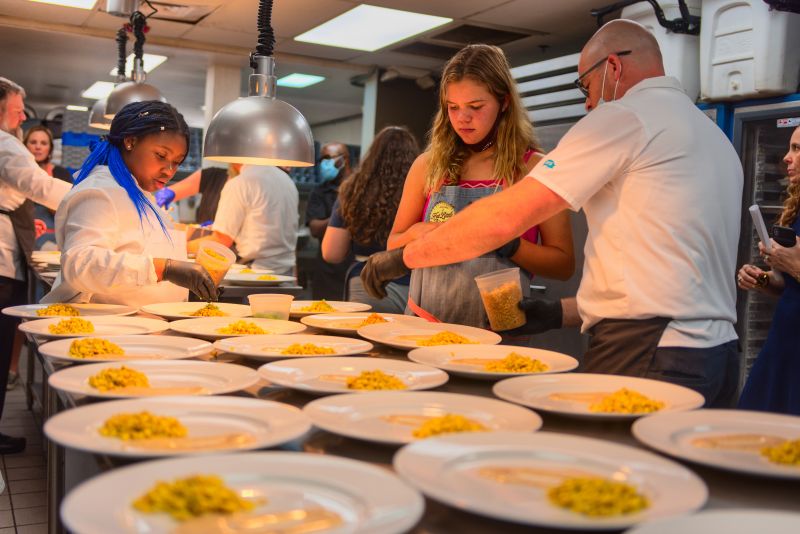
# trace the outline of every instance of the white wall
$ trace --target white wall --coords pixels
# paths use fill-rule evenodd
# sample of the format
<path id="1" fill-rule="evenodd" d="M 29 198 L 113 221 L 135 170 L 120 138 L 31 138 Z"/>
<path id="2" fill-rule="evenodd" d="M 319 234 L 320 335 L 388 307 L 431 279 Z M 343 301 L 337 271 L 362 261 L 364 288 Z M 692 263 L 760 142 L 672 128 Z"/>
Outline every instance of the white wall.
<path id="1" fill-rule="evenodd" d="M 312 133 L 315 141 L 319 142 L 323 145 L 329 142 L 341 142 L 352 145 L 360 146 L 362 138 L 362 117 L 357 117 L 343 121 L 317 126 L 312 126 Z"/>

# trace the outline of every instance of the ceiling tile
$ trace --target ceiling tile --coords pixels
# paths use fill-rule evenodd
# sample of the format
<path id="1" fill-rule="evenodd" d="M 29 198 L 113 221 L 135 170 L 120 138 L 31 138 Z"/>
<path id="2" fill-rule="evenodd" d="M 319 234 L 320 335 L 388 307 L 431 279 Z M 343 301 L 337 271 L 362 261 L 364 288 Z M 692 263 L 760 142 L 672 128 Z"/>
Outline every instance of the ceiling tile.
<path id="1" fill-rule="evenodd" d="M 255 32 L 250 33 L 239 31 L 224 30 L 211 27 L 200 26 L 198 25 L 186 32 L 182 37 L 184 39 L 206 43 L 234 46 L 239 46 L 247 48 L 254 48 L 257 44 L 257 37 Z"/>
<path id="2" fill-rule="evenodd" d="M 363 55 L 363 51 L 307 43 L 291 40 L 286 40 L 274 49 L 279 53 L 288 53 L 309 56 L 313 58 L 319 58 L 337 60 L 348 60 Z"/>
<path id="3" fill-rule="evenodd" d="M 583 27 L 587 24 L 594 24 L 594 19 L 590 14 L 590 10 L 598 5 L 598 0 L 561 0 L 549 2 L 544 2 L 533 0 L 512 0 L 499 6 L 486 10 L 479 14 L 469 17 L 469 20 L 505 26 L 558 33 L 569 33 L 575 25 Z"/>

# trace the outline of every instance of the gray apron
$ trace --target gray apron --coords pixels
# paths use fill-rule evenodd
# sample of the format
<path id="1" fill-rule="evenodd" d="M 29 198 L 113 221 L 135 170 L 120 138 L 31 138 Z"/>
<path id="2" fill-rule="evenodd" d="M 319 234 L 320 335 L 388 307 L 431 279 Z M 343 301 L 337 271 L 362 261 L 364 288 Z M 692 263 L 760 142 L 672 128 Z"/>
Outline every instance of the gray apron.
<path id="1" fill-rule="evenodd" d="M 608 374 L 643 377 L 650 371 L 654 356 L 663 333 L 671 319 L 662 317 L 646 319 L 604 319 L 590 328 L 591 340 L 583 359 L 581 371 L 591 373 Z"/>
<path id="2" fill-rule="evenodd" d="M 412 270 L 409 292 L 409 305 L 406 309 L 406 314 L 414 314 L 413 309 L 415 305 L 442 322 L 458 324 L 483 328 L 488 328 L 488 321 L 474 277 L 494 271 L 518 266 L 508 259 L 503 259 L 491 252 L 477 258 L 452 265 L 416 269 Z M 466 188 L 455 186 L 442 186 L 439 192 L 434 192 L 431 196 L 424 215 L 424 222 L 443 222 L 475 201 L 493 194 L 497 189 L 492 187 Z M 523 296 L 529 296 L 531 276 L 520 268 L 520 275 Z"/>

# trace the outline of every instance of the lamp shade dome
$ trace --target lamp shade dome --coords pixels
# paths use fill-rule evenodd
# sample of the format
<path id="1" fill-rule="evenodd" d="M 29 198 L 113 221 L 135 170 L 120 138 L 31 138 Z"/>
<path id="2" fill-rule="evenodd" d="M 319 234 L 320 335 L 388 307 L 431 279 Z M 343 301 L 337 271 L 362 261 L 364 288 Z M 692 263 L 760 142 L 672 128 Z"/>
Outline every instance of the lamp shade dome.
<path id="1" fill-rule="evenodd" d="M 204 150 L 204 157 L 210 160 L 245 164 L 305 167 L 314 165 L 314 146 L 310 126 L 301 113 L 291 105 L 275 98 L 262 96 L 250 96 L 240 98 L 226 105 L 216 113 L 207 129 Z"/>
<path id="2" fill-rule="evenodd" d="M 150 84 L 131 81 L 119 83 L 108 96 L 105 111 L 105 117 L 111 119 L 120 110 L 128 104 L 136 102 L 156 100 L 163 102 L 167 102 L 166 98 L 162 95 L 158 89 Z"/>
<path id="3" fill-rule="evenodd" d="M 93 128 L 106 130 L 110 130 L 112 120 L 105 117 L 106 99 L 104 98 L 95 102 L 91 108 L 89 115 L 89 126 Z"/>

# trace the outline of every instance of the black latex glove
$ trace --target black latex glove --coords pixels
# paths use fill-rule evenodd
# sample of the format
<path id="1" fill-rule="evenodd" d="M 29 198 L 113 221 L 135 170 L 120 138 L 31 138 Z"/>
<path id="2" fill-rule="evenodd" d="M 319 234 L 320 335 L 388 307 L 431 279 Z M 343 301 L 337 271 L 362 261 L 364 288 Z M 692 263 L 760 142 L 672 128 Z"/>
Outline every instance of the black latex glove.
<path id="1" fill-rule="evenodd" d="M 517 237 L 504 245 L 496 249 L 495 252 L 499 257 L 507 259 L 512 257 L 518 250 L 520 246 L 521 241 L 519 237 Z"/>
<path id="2" fill-rule="evenodd" d="M 403 260 L 403 254 L 404 248 L 398 248 L 389 251 L 379 252 L 370 256 L 361 272 L 360 276 L 363 284 L 368 294 L 375 298 L 385 298 L 387 294 L 384 287 L 391 281 L 401 277 L 409 273 L 410 269 L 406 266 Z"/>
<path id="3" fill-rule="evenodd" d="M 217 301 L 217 290 L 214 282 L 207 270 L 202 266 L 196 263 L 167 259 L 165 263 L 163 275 L 163 280 L 188 289 L 203 301 Z"/>
<path id="4" fill-rule="evenodd" d="M 563 323 L 563 312 L 560 300 L 553 300 L 523 297 L 522 301 L 518 303 L 519 308 L 525 312 L 526 318 L 526 324 L 518 328 L 505 332 L 511 336 L 519 335 L 527 335 L 538 334 L 552 329 L 561 328 Z"/>

